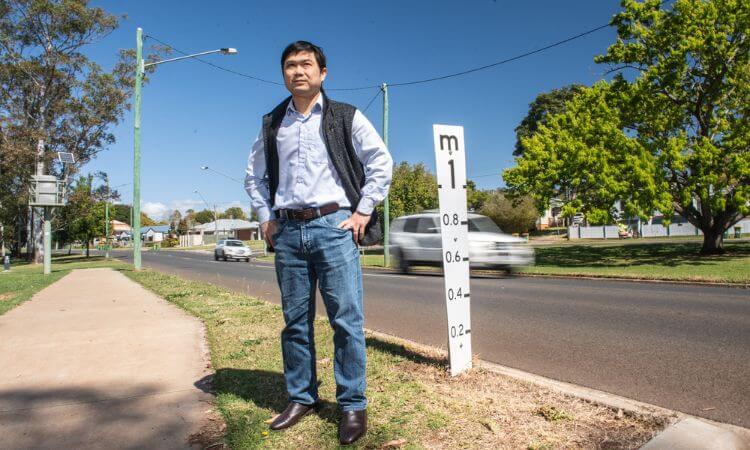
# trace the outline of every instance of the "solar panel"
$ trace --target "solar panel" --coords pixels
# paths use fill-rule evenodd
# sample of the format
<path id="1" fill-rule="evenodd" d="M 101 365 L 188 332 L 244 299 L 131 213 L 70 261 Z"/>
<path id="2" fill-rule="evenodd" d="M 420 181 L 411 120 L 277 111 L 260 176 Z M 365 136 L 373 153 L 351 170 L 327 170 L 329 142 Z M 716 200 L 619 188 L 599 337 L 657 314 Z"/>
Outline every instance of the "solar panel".
<path id="1" fill-rule="evenodd" d="M 57 154 L 60 162 L 64 164 L 74 164 L 75 162 L 74 156 L 73 153 L 65 152 L 58 152 Z"/>

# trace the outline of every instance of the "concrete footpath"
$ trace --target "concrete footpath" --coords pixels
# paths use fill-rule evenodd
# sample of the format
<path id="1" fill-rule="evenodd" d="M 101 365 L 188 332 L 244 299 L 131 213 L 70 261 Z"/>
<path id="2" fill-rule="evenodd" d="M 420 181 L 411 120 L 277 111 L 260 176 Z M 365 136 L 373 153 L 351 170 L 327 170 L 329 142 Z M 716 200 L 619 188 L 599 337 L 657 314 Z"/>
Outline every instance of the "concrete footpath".
<path id="1" fill-rule="evenodd" d="M 201 391 L 194 384 L 209 373 L 202 323 L 112 269 L 89 269 L 75 271 L 43 290 L 30 300 L 0 317 L 0 449 L 58 449 L 62 448 L 155 449 L 190 448 L 189 437 L 203 427 L 212 408 L 210 395 Z"/>

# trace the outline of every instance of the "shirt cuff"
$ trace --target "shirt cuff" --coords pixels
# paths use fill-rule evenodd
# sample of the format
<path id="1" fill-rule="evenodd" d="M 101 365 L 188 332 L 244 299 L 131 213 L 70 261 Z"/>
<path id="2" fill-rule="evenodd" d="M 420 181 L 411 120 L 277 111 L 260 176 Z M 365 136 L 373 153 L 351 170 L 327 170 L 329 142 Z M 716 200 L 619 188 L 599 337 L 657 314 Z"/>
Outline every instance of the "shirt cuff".
<path id="1" fill-rule="evenodd" d="M 258 208 L 256 208 L 256 212 L 258 217 L 259 223 L 262 224 L 270 220 L 274 220 L 276 218 L 269 207 L 265 206 Z"/>
<path id="2" fill-rule="evenodd" d="M 362 197 L 359 202 L 357 208 L 357 212 L 358 212 L 364 215 L 371 215 L 375 206 L 375 202 L 371 198 L 367 197 Z"/>

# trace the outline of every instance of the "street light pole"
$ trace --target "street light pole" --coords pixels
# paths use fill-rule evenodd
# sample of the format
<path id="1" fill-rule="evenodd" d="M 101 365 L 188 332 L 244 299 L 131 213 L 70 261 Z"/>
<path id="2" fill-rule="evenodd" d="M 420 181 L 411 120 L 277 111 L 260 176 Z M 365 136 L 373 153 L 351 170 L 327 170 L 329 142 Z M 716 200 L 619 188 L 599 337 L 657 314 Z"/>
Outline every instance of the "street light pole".
<path id="1" fill-rule="evenodd" d="M 140 137 L 141 115 L 141 90 L 143 70 L 142 41 L 142 30 L 139 26 L 136 31 L 136 66 L 134 110 L 134 160 L 133 183 L 133 198 L 132 211 L 133 253 L 134 268 L 136 271 L 141 270 L 141 249 L 140 220 Z"/>
<path id="2" fill-rule="evenodd" d="M 178 57 L 154 62 L 144 63 L 142 52 L 142 28 L 138 27 L 136 31 L 136 71 L 134 95 L 134 152 L 133 191 L 133 206 L 131 210 L 133 214 L 132 226 L 133 230 L 133 262 L 135 270 L 141 270 L 141 247 L 140 224 L 140 129 L 141 119 L 140 115 L 142 78 L 145 68 L 156 65 L 205 55 L 215 53 L 221 53 L 227 55 L 237 54 L 237 50 L 233 48 L 225 48 Z"/>
<path id="3" fill-rule="evenodd" d="M 110 255 L 109 250 L 109 198 L 110 194 L 109 179 L 107 175 L 106 182 L 106 187 L 105 210 L 105 258 L 109 259 Z"/>

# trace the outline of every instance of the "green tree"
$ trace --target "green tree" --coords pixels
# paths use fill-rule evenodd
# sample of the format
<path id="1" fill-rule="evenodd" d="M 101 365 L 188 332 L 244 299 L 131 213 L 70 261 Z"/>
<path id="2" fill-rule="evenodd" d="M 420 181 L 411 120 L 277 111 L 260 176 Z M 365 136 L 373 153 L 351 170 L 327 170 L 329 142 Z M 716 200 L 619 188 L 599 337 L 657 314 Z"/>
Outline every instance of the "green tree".
<path id="1" fill-rule="evenodd" d="M 616 200 L 622 200 L 626 213 L 645 217 L 658 210 L 669 217 L 675 210 L 704 233 L 703 254 L 722 252 L 724 231 L 750 212 L 750 125 L 748 118 L 750 97 L 750 2 L 738 0 L 677 0 L 666 10 L 658 0 L 635 1 L 624 0 L 623 11 L 611 20 L 618 32 L 618 39 L 597 62 L 611 64 L 612 70 L 620 72 L 611 83 L 601 82 L 582 92 L 566 104 L 565 111 L 550 117 L 533 136 L 522 140 L 527 150 L 517 161 L 518 166 L 505 172 L 506 182 L 515 193 L 531 193 L 540 206 L 546 205 L 554 192 L 569 189 L 572 193 L 564 211 L 582 210 L 593 223 L 613 219 L 612 206 Z M 623 76 L 622 71 L 632 71 L 632 76 Z"/>
<path id="2" fill-rule="evenodd" d="M 490 192 L 483 190 L 477 190 L 475 182 L 471 180 L 467 180 L 467 208 L 470 210 L 479 211 L 483 206 L 486 201 L 490 196 Z"/>
<path id="3" fill-rule="evenodd" d="M 522 140 L 531 136 L 538 130 L 540 125 L 544 125 L 547 121 L 548 117 L 558 114 L 564 111 L 565 104 L 585 87 L 577 84 L 573 84 L 545 93 L 539 94 L 529 106 L 529 110 L 526 116 L 515 130 L 517 139 L 513 156 L 523 156 L 525 149 Z"/>
<path id="4" fill-rule="evenodd" d="M 116 205 L 112 205 L 110 209 L 110 213 L 113 220 L 115 220 L 131 225 L 131 212 L 132 208 L 130 205 L 122 204 L 118 204 Z"/>
<path id="5" fill-rule="evenodd" d="M 504 191 L 498 189 L 488 193 L 488 197 L 479 211 L 482 214 L 490 218 L 504 231 L 508 233 L 525 233 L 535 228 L 536 221 L 539 215 L 534 201 L 529 195 L 514 199 L 507 196 Z"/>
<path id="6" fill-rule="evenodd" d="M 32 173 L 60 175 L 61 165 L 55 162 L 54 155 L 57 151 L 73 152 L 78 168 L 116 140 L 109 129 L 120 121 L 127 107 L 132 87 L 134 50 L 122 51 L 110 71 L 104 70 L 82 53 L 84 48 L 109 35 L 118 25 L 118 18 L 99 8 L 88 6 L 88 0 L 0 0 L 0 118 L 0 166 L 0 201 L 3 205 L 0 220 L 25 226 L 28 183 Z M 38 222 L 34 224 L 35 261 L 42 262 L 41 228 Z M 38 209 L 35 217 L 42 217 Z M 69 174 L 75 171 L 74 167 L 69 169 Z"/>
<path id="7" fill-rule="evenodd" d="M 219 218 L 223 218 L 228 219 L 232 218 L 237 219 L 246 220 L 247 218 L 246 214 L 241 207 L 229 207 L 223 214 L 219 214 Z"/>
<path id="8" fill-rule="evenodd" d="M 628 136 L 622 126 L 619 110 L 609 104 L 606 97 L 611 94 L 608 83 L 601 82 L 581 92 L 567 104 L 564 112 L 548 118 L 547 125 L 541 125 L 532 137 L 523 139 L 526 151 L 523 156 L 517 159 L 517 166 L 503 172 L 509 193 L 514 196 L 531 194 L 541 212 L 555 198 L 564 200 L 563 215 L 568 216 L 580 211 L 585 213 L 590 223 L 596 224 L 614 220 L 614 205 L 617 200 L 621 201 L 626 212 L 631 215 L 648 215 L 655 206 L 664 211 L 669 210 L 670 204 L 664 181 L 659 178 L 657 161 L 638 140 Z"/>
<path id="9" fill-rule="evenodd" d="M 389 205 L 390 219 L 417 212 L 438 207 L 437 184 L 435 176 L 427 170 L 423 163 L 411 165 L 405 161 L 393 167 L 392 181 L 389 196 Z M 382 204 L 377 207 L 378 214 L 383 218 L 383 208 Z"/>
<path id="10" fill-rule="evenodd" d="M 57 237 L 71 241 L 80 240 L 86 244 L 86 257 L 89 257 L 90 242 L 95 237 L 105 235 L 105 203 L 103 199 L 105 192 L 103 186 L 98 189 L 93 188 L 93 175 L 79 177 L 72 188 L 72 192 L 68 196 L 68 202 L 59 212 L 55 227 L 63 231 Z"/>
<path id="11" fill-rule="evenodd" d="M 194 221 L 200 224 L 208 223 L 214 221 L 215 217 L 214 215 L 214 211 L 206 209 L 204 209 L 194 214 Z"/>

